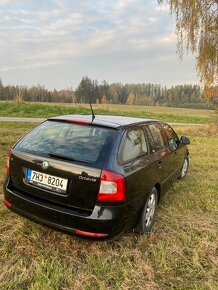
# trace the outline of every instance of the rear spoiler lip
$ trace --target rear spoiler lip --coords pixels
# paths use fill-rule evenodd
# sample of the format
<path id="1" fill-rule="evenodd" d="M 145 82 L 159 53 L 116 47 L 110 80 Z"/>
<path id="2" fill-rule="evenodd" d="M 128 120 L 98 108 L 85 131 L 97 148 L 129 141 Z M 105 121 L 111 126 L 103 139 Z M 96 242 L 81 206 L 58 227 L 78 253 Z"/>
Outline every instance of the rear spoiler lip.
<path id="1" fill-rule="evenodd" d="M 73 124 L 93 126 L 107 128 L 115 130 L 119 130 L 119 129 L 124 126 L 120 126 L 122 125 L 116 126 L 111 126 L 110 124 L 104 123 L 99 123 L 95 122 L 95 119 L 92 123 L 91 119 L 89 122 L 88 120 L 70 119 L 53 118 L 51 117 L 44 121 L 45 123 L 46 121 L 61 122 L 71 123 Z"/>

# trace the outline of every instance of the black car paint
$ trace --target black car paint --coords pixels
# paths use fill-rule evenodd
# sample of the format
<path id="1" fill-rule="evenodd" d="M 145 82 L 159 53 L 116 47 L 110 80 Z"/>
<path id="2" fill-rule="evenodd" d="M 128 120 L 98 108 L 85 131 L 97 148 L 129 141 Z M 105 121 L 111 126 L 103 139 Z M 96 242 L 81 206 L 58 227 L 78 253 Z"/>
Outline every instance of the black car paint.
<path id="1" fill-rule="evenodd" d="M 102 168 L 95 168 L 91 165 L 74 162 L 69 162 L 23 152 L 12 149 L 11 164 L 11 176 L 5 180 L 4 189 L 5 199 L 13 205 L 9 208 L 22 215 L 41 223 L 69 232 L 73 233 L 75 229 L 96 233 L 104 233 L 111 236 L 136 225 L 142 209 L 146 201 L 148 195 L 154 186 L 158 189 L 159 196 L 165 192 L 180 174 L 184 158 L 188 155 L 188 151 L 184 144 L 179 143 L 176 150 L 173 151 L 168 147 L 153 153 L 149 143 L 149 152 L 147 156 L 142 156 L 126 164 L 122 164 L 119 159 L 119 152 L 122 145 L 122 141 L 128 129 L 139 126 L 143 128 L 147 140 L 146 127 L 150 124 L 155 123 L 161 126 L 162 122 L 154 120 L 146 120 L 134 118 L 125 118 L 122 124 L 118 123 L 120 117 L 108 116 L 102 121 L 96 118 L 92 125 L 99 126 L 107 126 L 116 129 L 117 133 L 106 156 L 103 168 L 120 174 L 125 177 L 126 189 L 126 200 L 118 203 L 110 203 L 96 202 L 100 181 L 100 177 Z M 40 164 L 45 160 L 49 161 L 50 166 L 46 173 L 70 179 L 68 194 L 59 194 L 27 184 L 25 180 L 25 168 L 28 168 L 43 172 Z M 94 178 L 96 182 L 79 179 L 79 176 Z M 66 121 L 69 117 L 64 116 L 53 119 L 55 121 Z M 77 192 L 72 191 L 75 186 L 77 188 Z M 79 118 L 86 119 L 85 117 L 77 116 Z"/>
<path id="2" fill-rule="evenodd" d="M 35 156 L 35 155 L 14 150 L 13 151 L 13 160 L 11 163 L 11 182 L 16 185 L 16 188 L 23 191 L 36 197 L 42 198 L 42 193 L 44 199 L 48 201 L 55 202 L 62 205 L 66 205 L 91 211 L 94 208 L 97 195 L 96 193 L 98 190 L 99 184 L 99 180 L 101 169 L 97 168 L 93 168 L 89 166 L 85 165 L 77 164 L 70 162 L 63 161 L 52 158 Z M 48 190 L 44 189 L 39 190 L 39 188 L 33 185 L 27 183 L 25 179 L 25 172 L 24 172 L 26 168 L 61 177 L 66 178 L 70 181 L 68 185 L 67 194 L 61 194 L 53 192 L 52 193 Z M 49 162 L 50 166 L 48 170 L 43 170 L 41 166 L 42 163 L 45 159 Z M 89 181 L 84 182 L 84 180 L 80 179 L 79 176 L 86 176 L 92 178 L 96 180 L 95 182 Z M 75 194 L 74 190 L 75 187 L 80 191 Z M 88 184 L 88 192 L 84 189 Z M 87 193 L 89 197 L 87 200 Z"/>

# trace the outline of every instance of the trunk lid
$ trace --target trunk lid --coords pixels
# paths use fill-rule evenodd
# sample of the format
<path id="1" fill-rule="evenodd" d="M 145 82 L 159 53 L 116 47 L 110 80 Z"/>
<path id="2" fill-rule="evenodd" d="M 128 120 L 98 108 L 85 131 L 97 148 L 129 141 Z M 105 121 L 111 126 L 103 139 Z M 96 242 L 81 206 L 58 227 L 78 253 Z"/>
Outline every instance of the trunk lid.
<path id="1" fill-rule="evenodd" d="M 99 189 L 100 181 L 101 169 L 91 167 L 87 165 L 81 165 L 74 162 L 69 162 L 46 157 L 38 156 L 31 154 L 14 150 L 12 150 L 10 169 L 10 177 L 13 186 L 21 191 L 44 200 L 72 207 L 80 208 L 86 210 L 92 210 L 95 205 Z M 67 185 L 66 192 L 60 193 L 48 188 L 44 188 L 38 185 L 29 183 L 27 179 L 27 169 L 60 178 L 67 179 Z M 46 170 L 42 168 L 42 163 L 45 161 L 49 162 L 49 166 Z"/>
<path id="2" fill-rule="evenodd" d="M 79 121 L 54 121 L 48 120 L 31 131 L 19 141 L 12 150 L 10 169 L 10 176 L 12 185 L 23 192 L 48 201 L 72 207 L 80 208 L 86 210 L 91 210 L 94 208 L 99 189 L 101 171 L 116 135 L 116 129 L 97 126 Z"/>

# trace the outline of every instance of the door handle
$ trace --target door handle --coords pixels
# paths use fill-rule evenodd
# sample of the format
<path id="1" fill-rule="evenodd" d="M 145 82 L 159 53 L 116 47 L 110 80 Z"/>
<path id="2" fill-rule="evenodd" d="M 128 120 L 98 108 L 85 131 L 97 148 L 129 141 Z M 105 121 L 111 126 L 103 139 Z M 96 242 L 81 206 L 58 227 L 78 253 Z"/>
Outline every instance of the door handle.
<path id="1" fill-rule="evenodd" d="M 159 160 L 156 165 L 157 165 L 158 168 L 161 168 L 162 164 L 161 160 L 160 162 Z"/>

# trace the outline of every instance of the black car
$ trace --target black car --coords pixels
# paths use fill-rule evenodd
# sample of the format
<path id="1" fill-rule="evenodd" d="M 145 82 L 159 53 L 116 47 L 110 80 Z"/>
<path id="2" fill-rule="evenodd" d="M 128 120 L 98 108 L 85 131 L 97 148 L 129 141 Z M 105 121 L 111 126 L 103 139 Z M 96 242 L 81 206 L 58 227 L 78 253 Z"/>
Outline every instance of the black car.
<path id="1" fill-rule="evenodd" d="M 187 174 L 189 162 L 189 152 L 185 145 L 190 143 L 188 138 L 183 136 L 179 139 L 173 129 L 166 123 L 156 120 L 120 116 L 98 115 L 94 119 L 88 115 L 72 115 L 50 118 L 35 128 L 17 142 L 9 152 L 7 168 L 7 177 L 4 187 L 4 202 L 7 207 L 19 214 L 36 221 L 68 232 L 90 237 L 108 237 L 130 228 L 139 233 L 149 232 L 153 226 L 156 208 L 161 196 L 171 185 L 175 179 L 182 178 Z"/>

